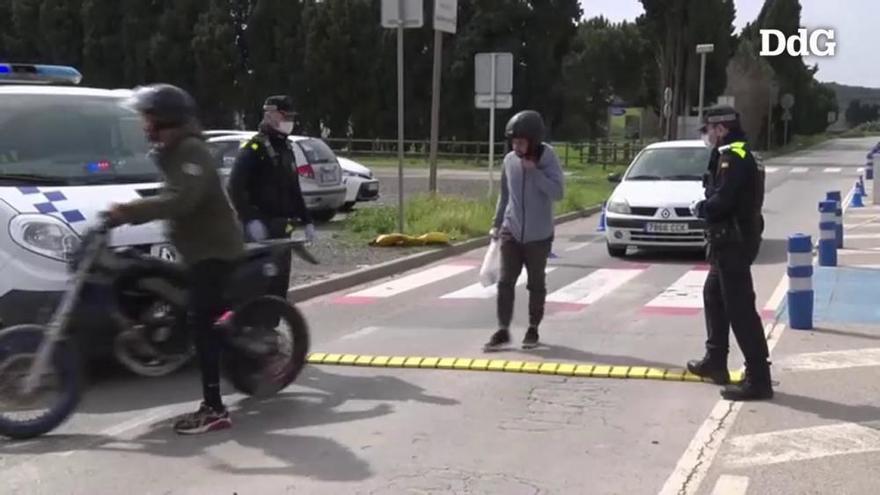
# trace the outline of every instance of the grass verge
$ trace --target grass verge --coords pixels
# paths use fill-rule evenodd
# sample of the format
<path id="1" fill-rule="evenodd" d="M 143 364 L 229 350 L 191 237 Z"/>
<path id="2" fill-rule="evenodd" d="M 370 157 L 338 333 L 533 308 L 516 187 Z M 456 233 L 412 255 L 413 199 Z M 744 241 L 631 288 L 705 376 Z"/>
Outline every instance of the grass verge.
<path id="1" fill-rule="evenodd" d="M 405 202 L 405 233 L 417 236 L 429 232 L 445 232 L 454 241 L 461 241 L 487 234 L 492 223 L 497 198 L 475 199 L 449 195 L 419 195 Z M 612 190 L 612 185 L 606 179 L 606 174 L 622 170 L 622 166 L 604 170 L 600 167 L 593 167 L 588 170 L 578 172 L 566 178 L 565 197 L 555 204 L 556 215 L 579 211 L 604 202 Z M 397 232 L 398 216 L 397 208 L 390 206 L 377 206 L 356 211 L 346 223 L 347 233 L 357 241 L 368 242 L 383 234 Z"/>

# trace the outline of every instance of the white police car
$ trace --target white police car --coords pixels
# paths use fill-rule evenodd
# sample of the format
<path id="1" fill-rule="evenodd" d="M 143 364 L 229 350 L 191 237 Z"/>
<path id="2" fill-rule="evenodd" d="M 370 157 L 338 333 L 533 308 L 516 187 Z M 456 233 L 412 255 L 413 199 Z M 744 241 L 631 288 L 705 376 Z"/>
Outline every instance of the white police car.
<path id="1" fill-rule="evenodd" d="M 96 215 L 111 204 L 156 194 L 161 179 L 157 168 L 147 156 L 148 148 L 139 116 L 120 104 L 131 92 L 127 90 L 109 90 L 78 87 L 82 76 L 72 67 L 0 63 L 0 227 L 0 318 L 2 326 L 47 321 L 69 279 L 66 261 L 85 231 L 96 222 Z M 163 227 L 159 222 L 121 228 L 113 232 L 112 243 L 119 246 L 133 246 L 166 258 L 174 258 L 174 252 L 165 242 Z M 73 319 L 97 330 L 103 324 L 111 324 L 108 314 L 109 287 L 89 287 L 84 296 L 83 306 L 87 309 Z"/>
<path id="2" fill-rule="evenodd" d="M 689 210 L 694 201 L 704 199 L 703 174 L 707 171 L 710 153 L 702 141 L 683 140 L 656 143 L 649 145 L 637 155 L 623 176 L 610 176 L 609 180 L 618 184 L 607 202 L 606 211 L 606 238 L 608 254 L 614 257 L 626 256 L 628 247 L 651 248 L 700 249 L 705 247 L 704 222 L 694 217 Z"/>

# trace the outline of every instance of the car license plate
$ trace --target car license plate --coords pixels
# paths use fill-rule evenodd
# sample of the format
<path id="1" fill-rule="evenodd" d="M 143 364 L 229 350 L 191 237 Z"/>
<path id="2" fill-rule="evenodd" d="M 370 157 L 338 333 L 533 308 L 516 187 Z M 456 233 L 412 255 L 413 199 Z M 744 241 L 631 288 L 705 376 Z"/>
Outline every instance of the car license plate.
<path id="1" fill-rule="evenodd" d="M 165 244 L 152 245 L 150 250 L 151 256 L 159 258 L 166 261 L 176 261 L 177 257 L 176 251 L 171 245 Z"/>
<path id="2" fill-rule="evenodd" d="M 378 191 L 379 187 L 378 183 L 369 183 L 367 186 L 367 190 L 372 192 L 374 191 Z"/>
<path id="3" fill-rule="evenodd" d="M 646 231 L 650 233 L 684 233 L 688 231 L 688 225 L 685 223 L 648 223 L 646 226 Z"/>
<path id="4" fill-rule="evenodd" d="M 323 183 L 327 183 L 335 181 L 335 174 L 333 171 L 329 171 L 323 170 L 321 173 L 321 182 Z"/>

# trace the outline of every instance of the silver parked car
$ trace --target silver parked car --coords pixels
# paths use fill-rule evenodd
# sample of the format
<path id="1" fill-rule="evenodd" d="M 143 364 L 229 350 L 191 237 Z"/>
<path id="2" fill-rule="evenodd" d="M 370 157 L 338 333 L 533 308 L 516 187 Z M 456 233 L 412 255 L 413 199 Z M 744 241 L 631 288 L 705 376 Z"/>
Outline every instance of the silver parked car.
<path id="1" fill-rule="evenodd" d="M 306 204 L 316 221 L 325 222 L 330 221 L 346 201 L 346 186 L 343 182 L 343 172 L 336 155 L 324 141 L 318 138 L 299 136 L 290 136 L 301 186 Z M 209 147 L 222 164 L 221 174 L 227 181 L 240 147 L 257 133 L 250 131 L 215 131 L 205 131 Z"/>

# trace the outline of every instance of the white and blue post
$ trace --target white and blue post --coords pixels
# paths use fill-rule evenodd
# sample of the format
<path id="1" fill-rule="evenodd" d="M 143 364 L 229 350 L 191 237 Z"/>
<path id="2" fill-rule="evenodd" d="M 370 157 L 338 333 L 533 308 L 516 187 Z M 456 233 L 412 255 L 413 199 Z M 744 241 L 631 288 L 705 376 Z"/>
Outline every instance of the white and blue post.
<path id="1" fill-rule="evenodd" d="M 837 266 L 837 237 L 836 233 L 837 223 L 835 218 L 836 202 L 827 200 L 819 203 L 820 219 L 820 238 L 818 246 L 818 250 L 819 266 L 828 267 L 833 267 Z"/>
<path id="2" fill-rule="evenodd" d="M 844 245 L 844 228 L 843 221 L 842 198 L 841 191 L 830 191 L 826 193 L 826 200 L 836 202 L 835 213 L 835 220 L 836 226 L 835 230 L 836 238 L 836 243 L 837 249 L 843 249 Z"/>
<path id="3" fill-rule="evenodd" d="M 788 238 L 788 264 L 787 273 L 789 281 L 787 296 L 787 301 L 789 321 L 789 328 L 801 330 L 811 330 L 813 326 L 814 296 L 812 281 L 813 272 L 812 255 L 812 241 L 810 235 L 796 234 Z"/>

